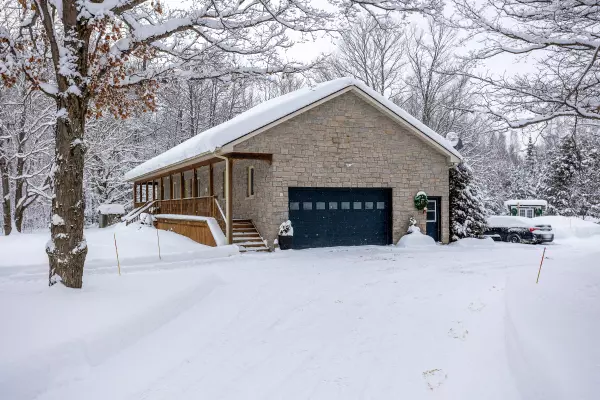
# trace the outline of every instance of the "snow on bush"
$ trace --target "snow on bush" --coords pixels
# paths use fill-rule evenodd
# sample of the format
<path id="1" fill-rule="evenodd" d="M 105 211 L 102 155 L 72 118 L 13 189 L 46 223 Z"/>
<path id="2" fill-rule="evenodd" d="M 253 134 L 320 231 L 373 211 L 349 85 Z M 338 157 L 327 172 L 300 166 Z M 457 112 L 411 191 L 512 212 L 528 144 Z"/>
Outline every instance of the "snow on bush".
<path id="1" fill-rule="evenodd" d="M 293 228 L 290 220 L 287 220 L 280 225 L 279 230 L 279 236 L 293 236 Z"/>
<path id="2" fill-rule="evenodd" d="M 435 240 L 429 236 L 425 235 L 420 232 L 420 228 L 416 226 L 412 226 L 408 229 L 412 228 L 412 232 L 403 236 L 396 245 L 399 247 L 407 248 L 422 247 L 435 246 Z"/>

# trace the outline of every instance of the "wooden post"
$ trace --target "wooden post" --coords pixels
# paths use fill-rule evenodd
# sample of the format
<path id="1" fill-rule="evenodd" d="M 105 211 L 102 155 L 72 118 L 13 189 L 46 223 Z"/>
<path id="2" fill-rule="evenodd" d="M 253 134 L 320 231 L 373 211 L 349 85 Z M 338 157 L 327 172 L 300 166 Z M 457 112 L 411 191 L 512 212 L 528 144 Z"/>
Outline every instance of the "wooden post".
<path id="1" fill-rule="evenodd" d="M 134 183 L 133 188 L 133 197 L 134 207 L 135 209 L 135 205 L 137 202 L 137 187 L 138 187 L 136 183 Z"/>
<path id="2" fill-rule="evenodd" d="M 192 197 L 195 198 L 199 197 L 198 188 L 198 183 L 197 168 L 194 168 L 193 171 L 192 190 Z"/>
<path id="3" fill-rule="evenodd" d="M 116 254 L 118 265 L 118 271 L 119 277 L 121 274 L 120 263 L 119 258 L 117 245 L 116 238 L 116 233 L 114 233 L 114 242 L 115 246 Z"/>
<path id="4" fill-rule="evenodd" d="M 213 169 L 213 165 L 211 162 L 209 165 L 209 180 L 208 184 L 209 196 L 214 196 L 214 186 Z"/>
<path id="5" fill-rule="evenodd" d="M 174 200 L 174 175 L 170 175 L 169 183 L 170 187 L 170 200 Z M 174 204 L 173 201 L 172 204 Z"/>
<path id="6" fill-rule="evenodd" d="M 226 161 L 226 214 L 227 222 L 226 226 L 227 232 L 227 236 L 226 234 L 228 244 L 233 244 L 233 229 L 232 222 L 233 218 L 232 199 L 232 191 L 233 187 L 232 183 L 233 179 L 232 173 L 233 167 L 233 161 L 230 157 Z"/>
<path id="7" fill-rule="evenodd" d="M 544 247 L 542 258 L 540 264 L 538 273 L 536 281 L 536 284 L 538 284 L 541 271 L 543 262 L 544 260 L 545 255 L 546 247 Z"/>
<path id="8" fill-rule="evenodd" d="M 147 203 L 149 200 L 149 196 L 148 181 L 147 183 L 146 181 L 145 186 L 146 197 L 145 198 Z"/>
<path id="9" fill-rule="evenodd" d="M 159 183 L 160 189 L 159 191 L 160 195 L 158 199 L 160 201 L 162 201 L 164 197 L 164 191 L 162 175 L 159 179 Z"/>

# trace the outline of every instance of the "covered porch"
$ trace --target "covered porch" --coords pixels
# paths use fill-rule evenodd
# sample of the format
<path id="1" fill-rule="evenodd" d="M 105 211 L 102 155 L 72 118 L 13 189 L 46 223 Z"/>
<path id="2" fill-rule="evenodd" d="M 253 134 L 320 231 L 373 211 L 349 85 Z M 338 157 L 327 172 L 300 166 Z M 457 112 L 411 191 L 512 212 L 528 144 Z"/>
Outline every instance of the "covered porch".
<path id="1" fill-rule="evenodd" d="M 133 185 L 133 203 L 138 217 L 143 212 L 159 215 L 163 217 L 170 215 L 214 218 L 225 235 L 227 244 L 234 244 L 234 235 L 233 231 L 236 224 L 233 218 L 233 168 L 236 160 L 260 160 L 271 164 L 272 154 L 235 152 L 222 155 L 214 154 L 207 158 L 178 168 L 170 168 L 136 180 Z M 203 223 L 197 217 L 194 224 L 188 222 L 185 229 L 191 232 L 181 232 L 197 241 L 204 242 L 198 235 L 198 226 Z M 219 187 L 215 188 L 217 169 L 223 173 L 218 179 L 220 183 Z M 254 179 L 254 173 L 249 174 L 248 179 Z M 207 244 L 213 245 L 209 239 Z"/>

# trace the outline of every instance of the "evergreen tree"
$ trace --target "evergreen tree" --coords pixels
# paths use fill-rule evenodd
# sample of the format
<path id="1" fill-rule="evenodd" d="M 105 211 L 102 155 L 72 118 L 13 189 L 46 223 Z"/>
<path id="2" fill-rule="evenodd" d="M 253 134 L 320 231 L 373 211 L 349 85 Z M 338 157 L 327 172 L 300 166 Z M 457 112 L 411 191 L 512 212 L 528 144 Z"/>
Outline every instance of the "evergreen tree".
<path id="1" fill-rule="evenodd" d="M 450 169 L 450 201 L 449 205 L 450 221 L 450 237 L 452 241 L 469 237 L 481 237 L 486 228 L 486 213 L 484 203 L 481 197 L 481 191 L 478 184 L 474 181 L 472 169 L 466 163 L 462 163 Z"/>
<path id="2" fill-rule="evenodd" d="M 582 198 L 578 195 L 579 189 L 577 182 L 581 169 L 580 156 L 575 139 L 573 135 L 568 135 L 562 139 L 558 147 L 551 152 L 550 157 L 550 172 L 546 184 L 546 196 L 550 206 L 549 212 L 559 214 L 557 215 L 574 216 L 579 214 L 578 207 Z"/>

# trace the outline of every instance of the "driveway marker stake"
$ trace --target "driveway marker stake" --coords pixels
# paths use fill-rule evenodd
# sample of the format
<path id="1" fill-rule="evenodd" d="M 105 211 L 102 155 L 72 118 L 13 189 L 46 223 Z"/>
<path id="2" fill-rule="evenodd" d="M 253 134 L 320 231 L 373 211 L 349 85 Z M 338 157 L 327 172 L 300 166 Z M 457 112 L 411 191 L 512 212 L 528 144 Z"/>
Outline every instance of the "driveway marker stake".
<path id="1" fill-rule="evenodd" d="M 541 260 L 539 269 L 536 281 L 536 284 L 538 284 L 541 271 L 546 249 L 546 247 L 544 247 L 542 258 Z"/>

